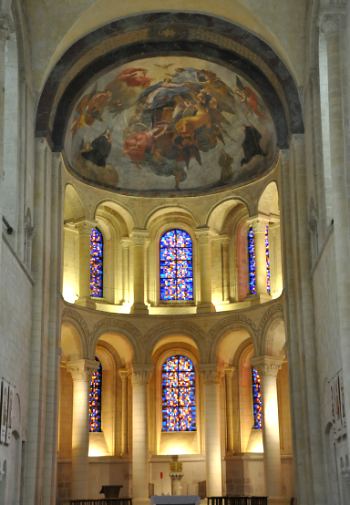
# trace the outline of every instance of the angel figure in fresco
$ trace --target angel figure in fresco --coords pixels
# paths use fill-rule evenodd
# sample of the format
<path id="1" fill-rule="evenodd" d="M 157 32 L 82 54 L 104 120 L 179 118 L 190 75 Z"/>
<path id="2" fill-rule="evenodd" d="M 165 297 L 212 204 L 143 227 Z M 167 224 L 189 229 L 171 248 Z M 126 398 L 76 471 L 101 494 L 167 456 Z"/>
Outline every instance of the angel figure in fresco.
<path id="1" fill-rule="evenodd" d="M 108 90 L 97 93 L 96 86 L 93 91 L 83 96 L 76 108 L 77 116 L 73 121 L 71 128 L 72 135 L 74 136 L 80 128 L 87 126 L 91 126 L 95 121 L 95 120 L 102 121 L 102 114 L 105 108 L 111 100 L 113 94 Z"/>
<path id="2" fill-rule="evenodd" d="M 237 75 L 236 80 L 236 87 L 234 92 L 239 98 L 241 102 L 246 104 L 249 109 L 257 116 L 261 118 L 264 117 L 264 111 L 262 106 L 259 101 L 258 97 L 254 91 L 248 86 L 243 85 L 241 80 Z"/>

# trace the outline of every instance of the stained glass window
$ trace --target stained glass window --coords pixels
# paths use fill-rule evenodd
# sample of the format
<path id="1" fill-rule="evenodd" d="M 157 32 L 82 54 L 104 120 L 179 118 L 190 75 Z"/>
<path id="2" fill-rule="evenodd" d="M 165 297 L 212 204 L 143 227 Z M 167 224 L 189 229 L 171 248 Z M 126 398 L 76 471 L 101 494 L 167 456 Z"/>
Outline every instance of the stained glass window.
<path id="1" fill-rule="evenodd" d="M 168 432 L 183 431 L 196 431 L 196 406 L 195 383 L 195 371 L 193 363 L 188 357 L 181 355 L 173 355 L 166 360 L 162 367 L 162 431 Z"/>
<path id="2" fill-rule="evenodd" d="M 261 384 L 260 377 L 256 368 L 252 368 L 252 387 L 253 409 L 253 416 L 254 420 L 253 429 L 262 429 L 262 407 L 263 403 L 262 401 Z"/>
<path id="3" fill-rule="evenodd" d="M 102 430 L 101 426 L 102 388 L 102 366 L 100 361 L 98 367 L 94 371 L 92 375 L 90 383 L 89 396 L 89 432 L 101 432 Z"/>
<path id="4" fill-rule="evenodd" d="M 90 236 L 90 292 L 91 296 L 96 297 L 103 298 L 103 238 L 102 234 L 98 228 L 92 228 Z"/>
<path id="5" fill-rule="evenodd" d="M 266 225 L 265 230 L 265 247 L 266 267 L 266 290 L 268 294 L 271 294 L 271 277 L 270 258 L 270 254 L 269 233 L 269 225 Z"/>
<path id="6" fill-rule="evenodd" d="M 166 301 L 184 301 L 193 300 L 193 261 L 192 240 L 190 236 L 186 231 L 178 229 L 172 229 L 163 234 L 160 240 L 160 299 Z"/>
<path id="7" fill-rule="evenodd" d="M 249 294 L 256 294 L 256 270 L 255 247 L 255 238 L 254 229 L 251 225 L 248 230 L 247 241 L 248 239 L 248 257 L 249 279 Z"/>

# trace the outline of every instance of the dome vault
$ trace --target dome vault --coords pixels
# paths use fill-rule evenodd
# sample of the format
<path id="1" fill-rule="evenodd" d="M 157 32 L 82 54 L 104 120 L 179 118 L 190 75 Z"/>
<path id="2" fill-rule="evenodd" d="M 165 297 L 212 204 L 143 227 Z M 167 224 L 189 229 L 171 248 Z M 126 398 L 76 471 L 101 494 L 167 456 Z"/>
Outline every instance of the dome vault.
<path id="1" fill-rule="evenodd" d="M 278 148 L 287 148 L 290 133 L 303 133 L 300 104 L 295 84 L 285 65 L 263 41 L 239 27 L 218 19 L 199 14 L 156 13 L 136 16 L 119 20 L 97 30 L 75 43 L 62 57 L 50 74 L 39 101 L 36 130 L 37 136 L 47 136 L 56 151 L 63 151 L 68 168 L 81 179 L 93 184 L 128 194 L 196 194 L 242 184 L 266 173 L 274 164 Z"/>

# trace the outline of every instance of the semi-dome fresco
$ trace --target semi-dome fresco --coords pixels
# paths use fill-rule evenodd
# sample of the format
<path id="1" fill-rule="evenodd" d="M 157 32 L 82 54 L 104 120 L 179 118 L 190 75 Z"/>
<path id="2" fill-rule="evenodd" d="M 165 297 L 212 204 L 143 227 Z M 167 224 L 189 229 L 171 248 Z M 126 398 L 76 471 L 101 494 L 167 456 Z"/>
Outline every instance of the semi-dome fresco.
<path id="1" fill-rule="evenodd" d="M 273 164 L 276 154 L 276 135 L 271 117 L 260 96 L 244 78 L 226 67 L 198 58 L 157 56 L 128 63 L 109 71 L 95 80 L 77 100 L 68 123 L 65 141 L 65 155 L 71 170 L 86 181 L 126 193 L 188 192 L 193 193 L 244 183 L 265 173 Z"/>

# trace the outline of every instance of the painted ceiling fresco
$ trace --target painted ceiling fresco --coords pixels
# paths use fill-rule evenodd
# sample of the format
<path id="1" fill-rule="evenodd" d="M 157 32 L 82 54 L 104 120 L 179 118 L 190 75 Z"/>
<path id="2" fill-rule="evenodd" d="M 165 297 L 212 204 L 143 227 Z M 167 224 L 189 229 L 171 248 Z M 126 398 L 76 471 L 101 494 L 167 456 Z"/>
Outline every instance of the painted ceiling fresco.
<path id="1" fill-rule="evenodd" d="M 171 56 L 142 59 L 120 66 L 97 78 L 77 101 L 68 123 L 65 141 L 65 156 L 72 171 L 86 181 L 126 193 L 196 193 L 244 183 L 264 174 L 273 164 L 276 154 L 276 142 L 274 126 L 271 117 L 260 96 L 245 79 L 223 66 L 197 58 Z"/>

